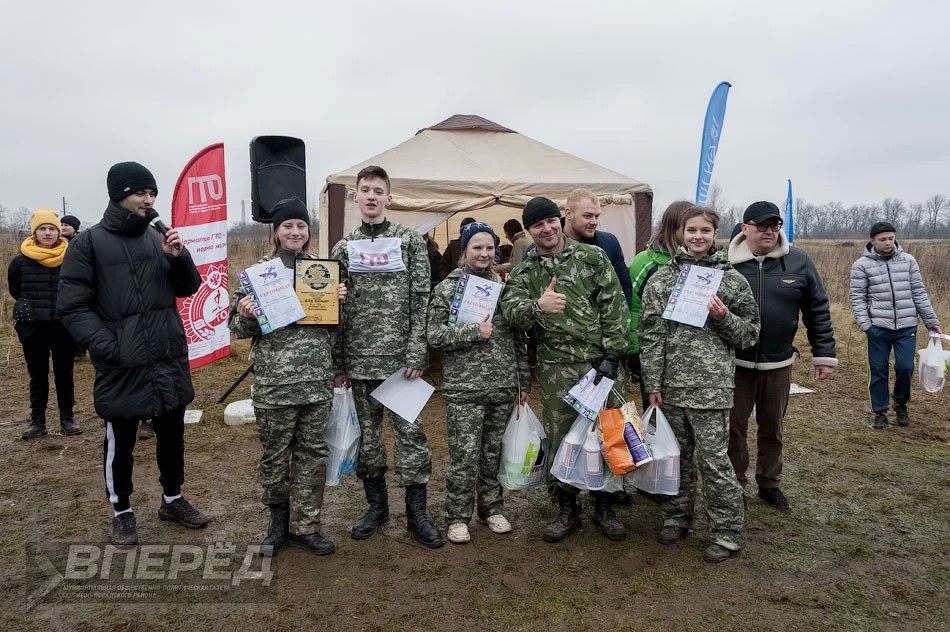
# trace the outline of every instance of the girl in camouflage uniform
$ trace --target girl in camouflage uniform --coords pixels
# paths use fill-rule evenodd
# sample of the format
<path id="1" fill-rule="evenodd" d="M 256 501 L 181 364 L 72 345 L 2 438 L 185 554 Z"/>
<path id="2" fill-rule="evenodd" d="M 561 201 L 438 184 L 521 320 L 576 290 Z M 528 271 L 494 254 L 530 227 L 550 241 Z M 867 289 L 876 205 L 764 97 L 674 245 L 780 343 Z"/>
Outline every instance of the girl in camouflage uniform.
<path id="1" fill-rule="evenodd" d="M 734 385 L 734 349 L 755 345 L 760 328 L 758 308 L 746 279 L 729 265 L 723 252 L 716 252 L 715 243 L 719 218 L 713 211 L 694 205 L 683 214 L 682 246 L 674 255 L 672 260 L 655 273 L 647 283 L 642 300 L 639 333 L 643 380 L 651 405 L 662 408 L 680 445 L 680 488 L 678 496 L 665 498 L 662 505 L 664 525 L 657 539 L 664 544 L 672 544 L 689 533 L 693 523 L 693 505 L 696 488 L 696 469 L 692 461 L 695 451 L 701 472 L 711 542 L 704 552 L 706 562 L 721 562 L 740 551 L 743 520 L 742 493 L 727 455 L 729 432 L 729 410 L 732 405 Z M 662 318 L 663 312 L 678 276 L 685 264 L 720 269 L 724 272 L 719 291 L 708 302 L 709 315 L 703 327 L 695 327 Z"/>
<path id="2" fill-rule="evenodd" d="M 462 227 L 460 268 L 456 268 L 433 290 L 427 316 L 427 338 L 429 347 L 443 351 L 443 371 L 450 464 L 447 480 L 447 497 L 444 510 L 449 542 L 464 543 L 470 541 L 468 525 L 477 502 L 477 516 L 486 522 L 493 533 L 509 533 L 512 527 L 503 514 L 502 488 L 497 478 L 502 438 L 513 404 L 527 402 L 530 382 L 525 343 L 521 334 L 509 328 L 500 311 L 496 309 L 491 322 L 486 315 L 482 323 L 448 326 L 450 307 L 462 272 L 501 283 L 500 277 L 491 269 L 498 238 L 488 224 L 477 222 Z"/>
<path id="3" fill-rule="evenodd" d="M 228 325 L 236 338 L 252 338 L 252 358 L 255 376 L 251 392 L 259 434 L 263 450 L 259 470 L 259 479 L 263 488 L 262 502 L 271 509 L 271 524 L 262 545 L 262 554 L 273 555 L 289 540 L 291 545 L 321 555 L 331 554 L 335 548 L 333 543 L 319 534 L 320 516 L 323 501 L 328 448 L 324 437 L 331 410 L 334 370 L 331 357 L 331 338 L 336 335 L 336 328 L 314 325 L 297 326 L 292 324 L 263 336 L 253 313 L 253 298 L 238 290 L 233 295 Z M 260 261 L 279 259 L 283 266 L 292 270 L 296 257 L 309 257 L 309 215 L 303 202 L 295 197 L 278 203 L 273 209 L 274 253 Z M 343 300 L 346 294 L 345 285 L 339 284 L 338 297 Z"/>

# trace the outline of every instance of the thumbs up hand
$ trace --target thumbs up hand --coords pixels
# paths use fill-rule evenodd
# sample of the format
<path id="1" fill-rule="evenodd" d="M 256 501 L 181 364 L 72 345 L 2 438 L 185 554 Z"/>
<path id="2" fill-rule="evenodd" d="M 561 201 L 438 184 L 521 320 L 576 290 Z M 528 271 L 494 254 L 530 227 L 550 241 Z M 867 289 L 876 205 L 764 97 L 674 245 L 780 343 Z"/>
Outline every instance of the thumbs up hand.
<path id="1" fill-rule="evenodd" d="M 538 307 L 546 314 L 558 314 L 563 312 L 566 306 L 566 295 L 556 292 L 557 277 L 553 277 L 548 287 L 538 300 Z"/>
<path id="2" fill-rule="evenodd" d="M 487 313 L 482 320 L 478 325 L 480 331 L 480 335 L 483 340 L 489 340 L 493 332 L 493 324 L 489 320 L 489 316 Z"/>

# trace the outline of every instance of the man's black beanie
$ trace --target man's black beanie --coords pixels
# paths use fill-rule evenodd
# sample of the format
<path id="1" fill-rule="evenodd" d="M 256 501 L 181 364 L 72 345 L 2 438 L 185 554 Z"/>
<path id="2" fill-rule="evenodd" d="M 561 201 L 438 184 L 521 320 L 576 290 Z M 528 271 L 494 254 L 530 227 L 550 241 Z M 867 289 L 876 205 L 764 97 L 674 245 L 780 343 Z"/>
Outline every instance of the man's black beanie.
<path id="1" fill-rule="evenodd" d="M 877 235 L 884 232 L 896 232 L 895 227 L 891 223 L 884 221 L 878 222 L 873 225 L 870 230 L 870 238 L 873 239 Z"/>
<path id="2" fill-rule="evenodd" d="M 59 219 L 61 219 L 61 223 L 70 225 L 74 230 L 78 231 L 82 222 L 77 217 L 70 215 L 65 215 Z"/>
<path id="3" fill-rule="evenodd" d="M 298 197 L 292 197 L 281 200 L 274 206 L 271 214 L 274 231 L 276 231 L 280 224 L 288 220 L 295 219 L 301 220 L 310 225 L 310 217 L 305 204 Z"/>
<path id="4" fill-rule="evenodd" d="M 535 197 L 528 201 L 523 210 L 522 222 L 525 229 L 542 220 L 553 217 L 560 217 L 560 211 L 556 203 L 549 199 L 544 197 Z"/>
<path id="5" fill-rule="evenodd" d="M 135 162 L 123 162 L 112 165 L 107 176 L 107 187 L 110 200 L 117 202 L 131 194 L 146 189 L 153 189 L 157 195 L 158 190 L 154 176 L 145 166 Z"/>

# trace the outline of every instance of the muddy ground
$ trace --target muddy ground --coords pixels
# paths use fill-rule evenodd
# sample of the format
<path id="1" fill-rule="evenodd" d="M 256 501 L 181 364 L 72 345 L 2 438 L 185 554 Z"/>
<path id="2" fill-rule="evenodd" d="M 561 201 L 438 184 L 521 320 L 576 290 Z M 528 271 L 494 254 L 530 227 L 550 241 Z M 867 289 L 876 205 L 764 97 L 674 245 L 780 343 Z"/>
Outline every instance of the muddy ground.
<path id="1" fill-rule="evenodd" d="M 675 546 L 662 546 L 654 540 L 661 523 L 659 507 L 643 497 L 618 512 L 630 535 L 623 543 L 608 542 L 591 524 L 586 500 L 584 529 L 557 546 L 544 543 L 539 534 L 555 509 L 538 490 L 509 494 L 506 511 L 515 531 L 500 537 L 473 520 L 471 544 L 431 551 L 414 544 L 405 532 L 401 491 L 389 480 L 394 517 L 381 534 L 361 543 L 348 538 L 348 526 L 363 512 L 362 490 L 353 476 L 327 492 L 323 533 L 337 543 L 337 553 L 322 559 L 291 548 L 279 553 L 271 587 L 219 593 L 209 602 L 183 602 L 180 596 L 71 602 L 52 593 L 33 602 L 47 572 L 37 564 L 35 545 L 62 552 L 66 543 L 107 544 L 111 513 L 100 482 L 103 429 L 91 405 L 92 368 L 87 359 L 77 364 L 77 417 L 86 432 L 78 437 L 51 436 L 28 442 L 19 440 L 28 413 L 26 372 L 19 347 L 8 328 L 0 341 L 8 360 L 0 373 L 0 630 L 459 630 L 898 630 L 945 629 L 950 618 L 950 529 L 945 512 L 950 503 L 949 391 L 931 396 L 915 386 L 910 428 L 868 429 L 863 338 L 842 314 L 836 314 L 841 369 L 833 382 L 817 385 L 801 361 L 794 379 L 819 393 L 793 396 L 786 424 L 785 489 L 794 509 L 780 514 L 751 495 L 746 517 L 746 544 L 741 557 L 716 566 L 702 562 L 705 524 L 700 507 L 696 533 Z M 226 427 L 217 397 L 243 369 L 246 348 L 237 344 L 231 358 L 194 372 L 197 397 L 192 407 L 205 411 L 200 424 L 186 428 L 186 496 L 215 519 L 206 530 L 187 531 L 156 519 L 160 496 L 152 441 L 138 443 L 134 500 L 141 543 L 256 543 L 266 526 L 254 473 L 260 449 L 253 425 Z M 442 398 L 436 394 L 422 415 L 435 456 L 429 508 L 440 524 L 447 456 Z M 249 396 L 246 383 L 228 401 Z"/>

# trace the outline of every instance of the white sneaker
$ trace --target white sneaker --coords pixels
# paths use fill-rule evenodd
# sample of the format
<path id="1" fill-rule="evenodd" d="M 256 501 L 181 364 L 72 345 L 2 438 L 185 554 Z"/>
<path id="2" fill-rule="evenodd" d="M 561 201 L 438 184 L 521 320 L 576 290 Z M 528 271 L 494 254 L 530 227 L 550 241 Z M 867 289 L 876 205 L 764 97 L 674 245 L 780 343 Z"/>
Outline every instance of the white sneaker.
<path id="1" fill-rule="evenodd" d="M 512 528 L 511 523 L 502 515 L 498 514 L 487 517 L 486 521 L 491 531 L 497 534 L 502 534 L 511 532 Z"/>
<path id="2" fill-rule="evenodd" d="M 471 541 L 469 530 L 467 525 L 463 523 L 452 523 L 447 530 L 447 538 L 450 542 L 458 544 L 467 543 Z"/>

